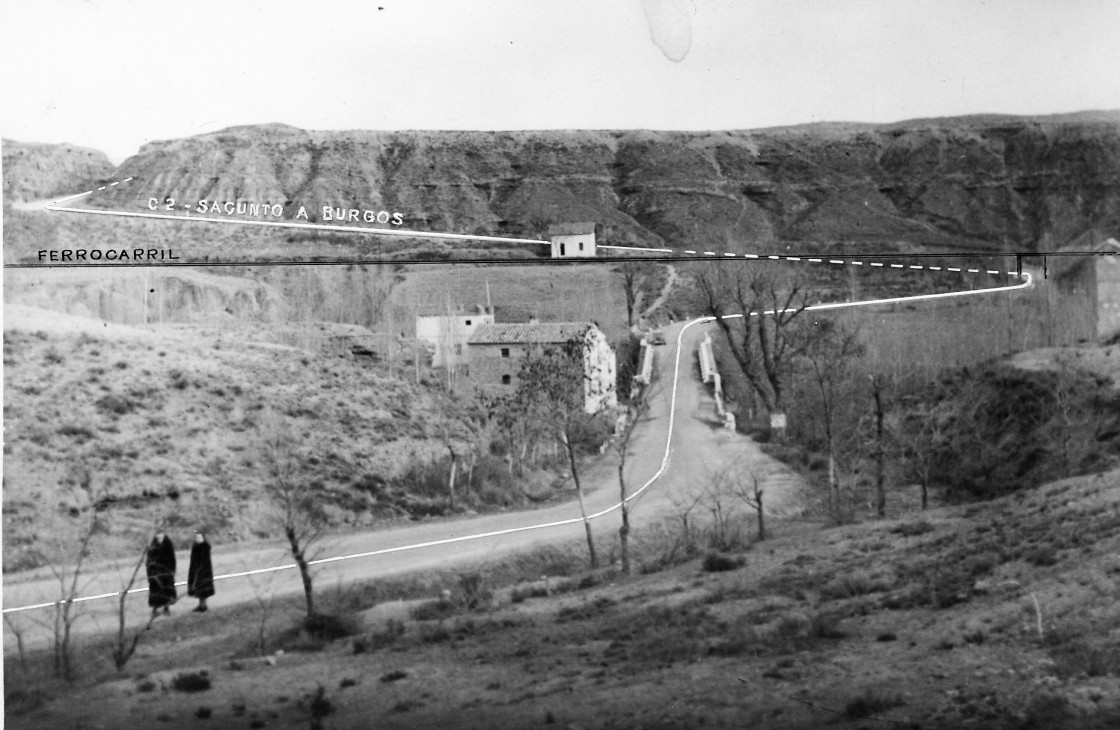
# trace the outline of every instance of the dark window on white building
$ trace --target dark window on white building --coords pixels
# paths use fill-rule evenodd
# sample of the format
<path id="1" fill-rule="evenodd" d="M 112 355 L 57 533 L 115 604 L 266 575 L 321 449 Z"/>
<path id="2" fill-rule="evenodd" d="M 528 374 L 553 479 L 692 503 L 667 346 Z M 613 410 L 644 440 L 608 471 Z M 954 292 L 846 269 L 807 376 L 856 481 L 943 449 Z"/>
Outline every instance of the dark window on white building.
<path id="1" fill-rule="evenodd" d="M 503 385 L 507 385 L 511 384 L 511 377 L 509 374 L 501 375 L 501 382 Z"/>
<path id="2" fill-rule="evenodd" d="M 504 358 L 509 358 L 510 356 L 510 349 L 508 348 L 501 348 L 500 353 L 501 357 Z"/>

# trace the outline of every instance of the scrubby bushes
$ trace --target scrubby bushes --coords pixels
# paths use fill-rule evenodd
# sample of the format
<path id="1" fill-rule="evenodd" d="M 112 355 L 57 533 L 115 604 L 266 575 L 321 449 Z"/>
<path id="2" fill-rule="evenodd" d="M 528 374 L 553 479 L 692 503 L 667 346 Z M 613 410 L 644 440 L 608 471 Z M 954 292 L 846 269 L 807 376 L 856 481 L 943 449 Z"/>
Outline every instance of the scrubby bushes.
<path id="1" fill-rule="evenodd" d="M 744 558 L 731 556 L 715 551 L 710 551 L 705 556 L 701 564 L 702 569 L 706 572 L 718 572 L 734 570 L 740 567 L 744 564 Z"/>
<path id="2" fill-rule="evenodd" d="M 182 673 L 175 676 L 171 683 L 172 688 L 177 691 L 191 693 L 209 690 L 212 684 L 207 672 L 204 670 L 199 672 L 194 672 Z"/>
<path id="3" fill-rule="evenodd" d="M 903 435 L 918 436 L 927 419 L 939 419 L 942 427 L 927 435 L 931 442 L 923 445 L 931 451 L 930 478 L 958 495 L 988 498 L 1091 470 L 1117 453 L 1120 442 L 1120 415 L 1113 395 L 1091 377 L 1060 360 L 1056 371 L 1026 371 L 1002 364 L 964 370 L 916 394 L 916 416 L 902 420 Z"/>

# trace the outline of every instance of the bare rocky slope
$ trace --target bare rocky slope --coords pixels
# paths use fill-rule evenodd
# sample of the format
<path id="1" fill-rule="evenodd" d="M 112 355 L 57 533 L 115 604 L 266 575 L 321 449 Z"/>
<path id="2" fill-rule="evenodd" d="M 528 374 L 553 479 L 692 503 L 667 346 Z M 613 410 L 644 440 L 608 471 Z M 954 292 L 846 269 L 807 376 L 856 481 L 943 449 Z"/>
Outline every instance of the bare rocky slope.
<path id="1" fill-rule="evenodd" d="M 314 218 L 324 205 L 402 212 L 408 228 L 535 237 L 553 220 L 594 220 L 604 224 L 606 238 L 616 243 L 756 248 L 791 241 L 934 247 L 941 249 L 1030 250 L 1059 247 L 1089 227 L 1116 228 L 1120 220 L 1120 115 L 1114 111 L 1039 118 L 984 116 L 912 121 L 888 125 L 824 124 L 768 130 L 687 133 L 638 131 L 461 132 L 312 132 L 278 124 L 237 127 L 206 135 L 147 144 L 117 170 L 120 177 L 134 176 L 140 184 L 100 197 L 94 204 L 123 209 L 146 207 L 147 197 L 287 203 L 286 216 L 304 205 Z"/>
<path id="2" fill-rule="evenodd" d="M 5 203 L 33 200 L 69 192 L 83 192 L 86 184 L 110 177 L 116 169 L 103 152 L 67 144 L 43 144 L 27 143 L 4 139 L 2 143 L 3 155 L 3 194 Z"/>

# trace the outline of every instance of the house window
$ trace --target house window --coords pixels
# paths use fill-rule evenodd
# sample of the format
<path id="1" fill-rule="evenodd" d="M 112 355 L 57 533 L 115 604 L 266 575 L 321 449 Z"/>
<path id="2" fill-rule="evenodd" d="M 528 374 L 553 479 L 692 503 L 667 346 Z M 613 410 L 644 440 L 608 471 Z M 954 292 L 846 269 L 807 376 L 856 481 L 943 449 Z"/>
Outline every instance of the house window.
<path id="1" fill-rule="evenodd" d="M 503 385 L 507 385 L 511 384 L 511 377 L 508 373 L 501 376 L 501 382 Z"/>
<path id="2" fill-rule="evenodd" d="M 470 319 L 466 319 L 468 320 L 465 320 L 465 325 L 467 326 L 471 326 L 472 322 Z"/>
<path id="3" fill-rule="evenodd" d="M 584 245 L 583 242 L 580 242 L 579 245 L 579 251 L 581 251 L 581 253 L 584 249 Z"/>
<path id="4" fill-rule="evenodd" d="M 510 349 L 508 348 L 501 348 L 500 352 L 500 356 L 503 358 L 509 358 L 510 356 Z"/>
<path id="5" fill-rule="evenodd" d="M 566 255 L 566 244 L 564 243 L 560 243 L 560 255 L 562 256 Z"/>

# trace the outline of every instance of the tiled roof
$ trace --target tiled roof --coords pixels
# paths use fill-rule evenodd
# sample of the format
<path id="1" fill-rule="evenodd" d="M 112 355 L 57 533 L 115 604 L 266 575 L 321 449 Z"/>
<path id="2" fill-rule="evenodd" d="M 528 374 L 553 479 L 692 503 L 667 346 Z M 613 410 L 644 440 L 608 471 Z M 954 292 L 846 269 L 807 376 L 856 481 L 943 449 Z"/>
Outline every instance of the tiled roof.
<path id="1" fill-rule="evenodd" d="M 591 323 L 549 323 L 489 324 L 480 325 L 469 339 L 467 344 L 541 344 L 564 343 L 583 336 L 592 325 Z"/>
<path id="2" fill-rule="evenodd" d="M 579 235 L 583 234 L 594 233 L 596 228 L 596 222 L 574 222 L 555 224 L 548 227 L 548 235 Z"/>

